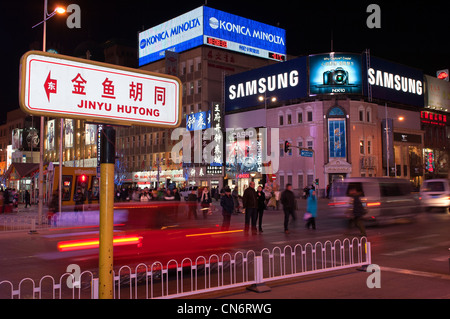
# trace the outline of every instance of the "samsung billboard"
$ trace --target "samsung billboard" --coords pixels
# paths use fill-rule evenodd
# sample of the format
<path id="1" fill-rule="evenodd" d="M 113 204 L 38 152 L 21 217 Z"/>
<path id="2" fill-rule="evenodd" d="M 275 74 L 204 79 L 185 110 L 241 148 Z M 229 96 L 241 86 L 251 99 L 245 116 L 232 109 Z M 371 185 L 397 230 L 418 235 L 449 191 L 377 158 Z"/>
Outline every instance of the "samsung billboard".
<path id="1" fill-rule="evenodd" d="M 309 75 L 310 87 L 309 89 L 310 95 L 331 94 L 362 94 L 362 87 L 363 83 L 362 74 L 361 55 L 357 54 L 339 53 L 327 53 L 325 54 L 311 55 L 309 58 Z"/>
<path id="2" fill-rule="evenodd" d="M 424 107 L 424 86 L 423 82 L 424 76 L 422 71 L 417 69 L 375 57 L 370 57 L 370 64 L 366 70 L 365 88 L 370 85 L 373 98 L 385 100 L 420 107 Z"/>
<path id="3" fill-rule="evenodd" d="M 289 61 L 275 64 L 225 77 L 225 109 L 227 112 L 240 110 L 246 108 L 257 106 L 265 105 L 265 103 L 271 103 L 269 99 L 273 97 L 281 101 L 307 97 L 307 61 L 306 57 L 300 57 Z M 263 97 L 262 101 L 258 98 Z"/>
<path id="4" fill-rule="evenodd" d="M 140 33 L 139 34 L 139 66 L 147 64 L 165 58 L 165 51 L 182 52 L 204 44 L 245 54 L 281 61 L 286 61 L 286 34 L 285 30 L 204 6 L 203 6 Z"/>

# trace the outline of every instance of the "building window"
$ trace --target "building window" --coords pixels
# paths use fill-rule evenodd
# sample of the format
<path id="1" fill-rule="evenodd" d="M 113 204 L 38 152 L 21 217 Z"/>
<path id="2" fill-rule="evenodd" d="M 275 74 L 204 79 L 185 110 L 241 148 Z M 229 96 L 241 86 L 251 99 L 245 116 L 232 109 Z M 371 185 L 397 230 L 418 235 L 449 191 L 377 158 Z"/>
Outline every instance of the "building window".
<path id="1" fill-rule="evenodd" d="M 366 119 L 369 124 L 371 121 L 371 110 L 367 110 L 366 115 Z"/>
<path id="2" fill-rule="evenodd" d="M 307 114 L 307 120 L 308 122 L 312 122 L 313 120 L 313 115 L 312 111 L 308 111 Z"/>
<path id="3" fill-rule="evenodd" d="M 280 157 L 284 157 L 284 143 L 280 143 L 282 144 L 279 144 L 280 150 Z"/>
<path id="4" fill-rule="evenodd" d="M 298 141 L 298 145 L 297 143 L 298 147 L 298 154 L 300 157 L 301 153 L 301 148 L 303 148 L 303 141 Z"/>
<path id="5" fill-rule="evenodd" d="M 364 146 L 364 140 L 360 140 L 359 144 L 360 146 L 360 154 L 363 155 L 365 154 L 364 149 L 365 149 Z"/>
<path id="6" fill-rule="evenodd" d="M 298 189 L 302 190 L 304 187 L 304 179 L 303 174 L 299 174 L 298 177 Z"/>
<path id="7" fill-rule="evenodd" d="M 372 152 L 371 151 L 372 146 L 371 143 L 372 145 L 371 141 L 368 141 L 367 146 L 367 151 L 370 156 Z"/>
<path id="8" fill-rule="evenodd" d="M 279 117 L 279 125 L 282 126 L 284 125 L 284 118 L 281 114 Z"/>
<path id="9" fill-rule="evenodd" d="M 291 114 L 287 114 L 287 123 L 288 125 L 292 124 L 292 115 Z"/>
<path id="10" fill-rule="evenodd" d="M 203 81 L 199 80 L 197 82 L 197 93 L 200 94 L 202 89 L 202 82 Z"/>
<path id="11" fill-rule="evenodd" d="M 364 120 L 364 110 L 359 110 L 359 121 L 363 122 Z"/>
<path id="12" fill-rule="evenodd" d="M 313 145 L 314 147 L 313 142 L 314 141 L 307 141 L 307 148 L 311 150 L 313 150 Z"/>
<path id="13" fill-rule="evenodd" d="M 297 122 L 299 123 L 303 123 L 303 114 L 304 113 L 300 112 L 298 113 L 297 114 Z"/>

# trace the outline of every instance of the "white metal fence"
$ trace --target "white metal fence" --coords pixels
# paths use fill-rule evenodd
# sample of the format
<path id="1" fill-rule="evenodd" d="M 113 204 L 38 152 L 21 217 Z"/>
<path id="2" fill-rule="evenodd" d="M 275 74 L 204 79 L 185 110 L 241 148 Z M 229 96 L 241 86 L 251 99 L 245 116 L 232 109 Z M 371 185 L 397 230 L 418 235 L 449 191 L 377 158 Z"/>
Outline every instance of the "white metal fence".
<path id="1" fill-rule="evenodd" d="M 365 237 L 358 238 L 312 243 L 301 245 L 269 248 L 264 248 L 258 254 L 253 250 L 242 252 L 228 253 L 206 257 L 201 256 L 195 259 L 186 258 L 180 261 L 171 260 L 165 264 L 155 262 L 149 265 L 143 263 L 134 267 L 128 266 L 123 266 L 114 273 L 114 299 L 135 299 L 174 298 L 243 286 L 263 284 L 270 281 L 357 267 L 371 264 L 371 255 L 370 244 Z M 48 276 L 44 276 L 38 281 L 28 278 L 21 280 L 16 287 L 12 282 L 6 280 L 0 282 L 0 298 L 22 299 L 26 298 L 37 299 L 98 299 L 98 280 L 92 272 L 84 271 L 76 279 L 74 273 L 65 273 L 58 279 Z"/>

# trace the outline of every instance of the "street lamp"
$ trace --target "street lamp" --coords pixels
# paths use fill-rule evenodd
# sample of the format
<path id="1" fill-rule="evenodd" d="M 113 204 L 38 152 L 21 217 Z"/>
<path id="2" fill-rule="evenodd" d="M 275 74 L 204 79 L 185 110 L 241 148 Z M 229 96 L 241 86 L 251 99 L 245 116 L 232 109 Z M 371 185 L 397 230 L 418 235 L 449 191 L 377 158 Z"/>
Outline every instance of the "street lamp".
<path id="1" fill-rule="evenodd" d="M 39 172 L 38 187 L 39 191 L 38 216 L 38 223 L 40 224 L 42 220 L 43 208 L 43 178 L 44 142 L 44 116 L 41 116 L 40 121 L 40 153 Z M 59 7 L 55 8 L 53 12 L 49 14 L 48 11 L 48 0 L 44 0 L 44 11 L 43 20 L 32 27 L 33 28 L 37 27 L 38 25 L 43 24 L 43 51 L 46 52 L 46 24 L 48 20 L 57 14 L 62 14 L 66 12 L 65 8 Z M 62 169 L 61 162 L 60 165 L 60 173 Z M 61 184 L 59 184 L 59 188 L 61 192 Z M 63 119 L 60 120 L 63 121 Z"/>

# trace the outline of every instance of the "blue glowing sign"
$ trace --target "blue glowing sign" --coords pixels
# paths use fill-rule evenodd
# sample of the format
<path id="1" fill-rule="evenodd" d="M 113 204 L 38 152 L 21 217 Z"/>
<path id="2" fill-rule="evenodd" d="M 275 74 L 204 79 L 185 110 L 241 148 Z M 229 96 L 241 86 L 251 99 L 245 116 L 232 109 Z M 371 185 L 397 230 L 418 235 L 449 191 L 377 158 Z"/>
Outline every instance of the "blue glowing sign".
<path id="1" fill-rule="evenodd" d="M 279 28 L 241 17 L 208 7 L 204 7 L 204 44 L 219 47 L 246 54 L 283 61 L 286 61 L 286 33 L 284 29 Z"/>
<path id="2" fill-rule="evenodd" d="M 201 112 L 189 114 L 186 117 L 186 127 L 187 131 L 203 130 L 206 129 L 211 128 L 211 114 L 210 110 L 205 112 Z"/>
<path id="3" fill-rule="evenodd" d="M 315 55 L 309 56 L 310 72 L 310 95 L 327 94 L 363 94 L 362 86 L 363 84 L 362 74 L 361 55 L 355 54 L 331 53 Z"/>
<path id="4" fill-rule="evenodd" d="M 203 6 L 154 27 L 139 33 L 138 49 L 139 55 L 139 66 L 147 64 L 165 58 L 165 51 L 182 52 L 204 44 L 264 58 L 282 61 L 286 61 L 286 34 L 285 30 L 207 7 Z"/>
<path id="5" fill-rule="evenodd" d="M 329 129 L 329 158 L 346 158 L 346 123 L 345 119 L 329 119 L 328 123 Z"/>

